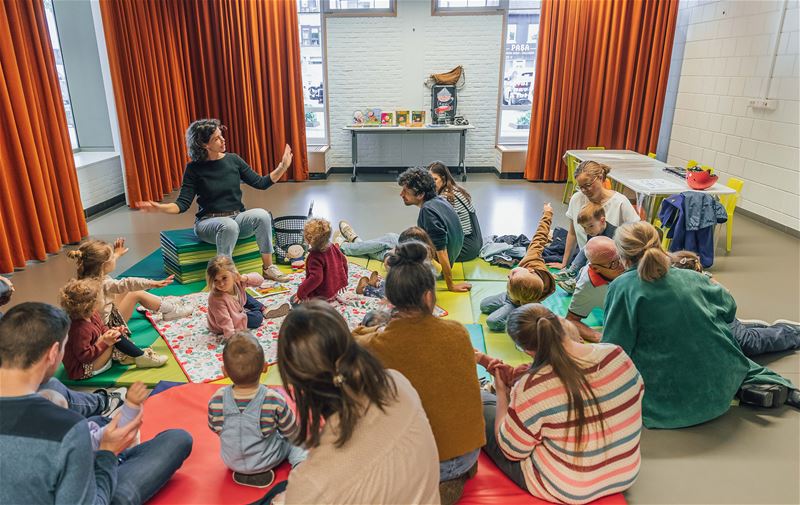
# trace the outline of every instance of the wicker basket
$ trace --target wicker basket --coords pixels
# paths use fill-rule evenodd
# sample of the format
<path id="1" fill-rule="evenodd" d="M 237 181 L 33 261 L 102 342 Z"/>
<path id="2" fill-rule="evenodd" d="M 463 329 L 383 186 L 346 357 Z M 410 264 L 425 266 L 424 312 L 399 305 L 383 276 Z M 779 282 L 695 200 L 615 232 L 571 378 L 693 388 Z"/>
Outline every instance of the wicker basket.
<path id="1" fill-rule="evenodd" d="M 287 253 L 288 248 L 293 245 L 301 245 L 306 251 L 307 249 L 304 243 L 304 228 L 307 218 L 306 216 L 283 216 L 273 219 L 274 247 L 277 261 L 281 263 L 288 264 Z"/>

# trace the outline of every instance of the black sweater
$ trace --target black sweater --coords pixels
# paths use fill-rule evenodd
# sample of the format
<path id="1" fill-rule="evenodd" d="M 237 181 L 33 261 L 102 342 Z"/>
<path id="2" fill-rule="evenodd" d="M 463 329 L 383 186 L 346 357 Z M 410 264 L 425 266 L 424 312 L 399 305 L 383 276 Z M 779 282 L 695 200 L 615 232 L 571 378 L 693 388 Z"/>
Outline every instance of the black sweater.
<path id="1" fill-rule="evenodd" d="M 206 214 L 236 211 L 243 212 L 245 208 L 242 202 L 242 191 L 240 185 L 241 181 L 257 189 L 266 189 L 274 183 L 269 176 L 258 176 L 247 163 L 234 153 L 227 153 L 222 159 L 210 161 L 191 161 L 186 166 L 180 192 L 176 202 L 181 213 L 187 210 L 197 195 L 199 209 L 196 215 L 198 219 L 203 218 Z"/>

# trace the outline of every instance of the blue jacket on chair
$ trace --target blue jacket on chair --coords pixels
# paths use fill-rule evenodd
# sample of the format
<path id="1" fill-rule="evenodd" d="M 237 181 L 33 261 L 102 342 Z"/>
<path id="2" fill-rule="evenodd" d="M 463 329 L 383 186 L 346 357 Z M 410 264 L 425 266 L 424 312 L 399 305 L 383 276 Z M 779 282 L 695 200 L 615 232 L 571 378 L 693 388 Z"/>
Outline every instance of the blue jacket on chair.
<path id="1" fill-rule="evenodd" d="M 667 198 L 662 202 L 659 214 L 659 218 L 663 226 L 668 228 L 667 237 L 672 239 L 669 251 L 688 250 L 697 253 L 700 257 L 703 268 L 709 268 L 714 262 L 714 242 L 713 238 L 714 226 L 718 223 L 723 223 L 727 221 L 727 214 L 724 208 L 717 198 L 709 194 L 697 191 L 687 191 Z"/>

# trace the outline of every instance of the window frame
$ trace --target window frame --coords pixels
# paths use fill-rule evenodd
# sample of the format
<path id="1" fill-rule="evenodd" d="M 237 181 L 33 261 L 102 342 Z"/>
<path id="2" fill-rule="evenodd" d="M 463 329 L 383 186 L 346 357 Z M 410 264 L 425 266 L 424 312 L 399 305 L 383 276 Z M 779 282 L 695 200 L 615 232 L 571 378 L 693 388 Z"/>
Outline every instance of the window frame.
<path id="1" fill-rule="evenodd" d="M 506 47 L 509 43 L 507 40 L 508 35 L 509 15 L 512 14 L 510 7 L 504 11 L 502 38 L 503 42 L 501 60 L 500 64 L 499 89 L 497 105 L 496 145 L 519 146 L 528 146 L 529 134 L 524 139 L 520 138 L 513 139 L 503 136 L 503 115 L 504 111 L 514 111 L 531 112 L 532 117 L 532 103 L 519 105 L 503 105 L 503 96 L 505 89 L 506 55 L 507 55 Z M 531 84 L 531 103 L 533 97 L 532 95 L 535 82 L 536 65 L 535 67 L 536 58 L 534 58 L 534 75 L 532 76 L 534 80 Z M 539 4 L 538 15 L 541 21 L 541 4 Z M 538 55 L 538 37 L 537 35 L 536 50 Z M 520 9 L 515 9 L 514 14 L 518 14 Z M 530 126 L 526 132 L 530 133 Z M 519 25 L 516 30 L 519 31 Z"/>
<path id="2" fill-rule="evenodd" d="M 466 7 L 441 7 L 437 5 L 440 0 L 431 0 L 431 12 L 432 16 L 463 15 L 483 15 L 502 14 L 508 11 L 509 0 L 499 0 L 498 6 Z"/>
<path id="3" fill-rule="evenodd" d="M 314 146 L 326 146 L 330 145 L 330 115 L 328 105 L 327 60 L 327 39 L 326 20 L 327 14 L 322 10 L 327 0 L 320 0 L 319 11 L 300 11 L 300 2 L 297 2 L 298 6 L 298 19 L 301 14 L 318 14 L 320 23 L 319 28 L 320 32 L 319 34 L 320 42 L 319 46 L 302 46 L 302 33 L 299 33 L 301 44 L 301 52 L 303 47 L 312 47 L 320 49 L 320 53 L 322 69 L 321 69 L 323 92 L 323 101 L 322 105 L 317 104 L 310 106 L 306 106 L 306 100 L 305 91 L 303 94 L 303 103 L 304 107 L 303 120 L 305 123 L 305 113 L 323 113 L 325 125 L 323 137 L 310 137 L 308 133 L 308 127 L 306 127 L 306 141 L 307 147 Z M 312 25 L 300 25 L 298 21 L 298 30 L 302 26 L 314 26 Z M 301 75 L 302 73 L 302 62 L 301 64 Z"/>
<path id="4" fill-rule="evenodd" d="M 55 9 L 53 4 L 53 0 L 41 0 L 45 12 L 48 29 L 47 31 L 51 44 L 51 49 L 59 86 L 59 90 L 61 94 L 61 104 L 64 111 L 68 130 L 67 132 L 70 139 L 70 146 L 73 154 L 80 152 L 81 148 L 80 137 L 75 119 L 69 81 L 63 59 L 63 52 L 61 48 L 60 34 L 58 26 L 58 21 L 55 15 Z M 61 61 L 59 65 L 56 56 L 56 48 L 52 39 L 52 31 L 55 31 L 56 41 Z M 66 96 L 64 96 L 59 75 L 58 66 L 62 66 L 64 88 L 66 88 Z M 75 139 L 75 146 L 72 145 L 72 138 L 70 134 L 70 128 L 74 131 Z M 53 25 L 51 28 L 48 12 L 52 13 L 52 19 Z M 67 112 L 67 104 L 69 104 L 69 112 Z M 48 10 L 48 2 L 51 8 Z M 70 119 L 73 125 L 70 127 Z"/>
<path id="5" fill-rule="evenodd" d="M 322 0 L 320 14 L 324 17 L 397 17 L 397 0 L 389 0 L 389 8 L 366 8 L 344 9 L 339 9 L 331 8 L 329 4 L 330 0 Z"/>

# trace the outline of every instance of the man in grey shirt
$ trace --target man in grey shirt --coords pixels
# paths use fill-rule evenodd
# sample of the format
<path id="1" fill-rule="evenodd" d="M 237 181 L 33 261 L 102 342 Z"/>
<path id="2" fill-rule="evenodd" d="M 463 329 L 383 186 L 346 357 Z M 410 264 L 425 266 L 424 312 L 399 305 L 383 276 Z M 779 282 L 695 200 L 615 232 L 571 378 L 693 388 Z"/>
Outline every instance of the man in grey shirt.
<path id="1" fill-rule="evenodd" d="M 184 430 L 166 430 L 152 440 L 129 449 L 141 424 L 141 414 L 121 429 L 117 425 L 118 417 L 105 427 L 98 451 L 92 452 L 88 421 L 76 412 L 59 407 L 37 394 L 38 386 L 51 377 L 62 361 L 70 320 L 62 310 L 48 304 L 29 302 L 13 307 L 0 321 L 0 455 L 0 503 L 62 503 L 69 504 L 110 503 L 144 503 L 167 481 L 191 452 L 192 439 Z"/>
<path id="2" fill-rule="evenodd" d="M 567 319 L 575 323 L 581 337 L 585 340 L 593 342 L 599 342 L 601 337 L 599 333 L 583 323 L 582 319 L 587 318 L 595 307 L 603 308 L 609 283 L 623 273 L 624 269 L 621 264 L 613 240 L 604 236 L 590 238 L 584 249 L 588 264 L 581 269 L 576 284 L 576 288 L 568 310 Z"/>

